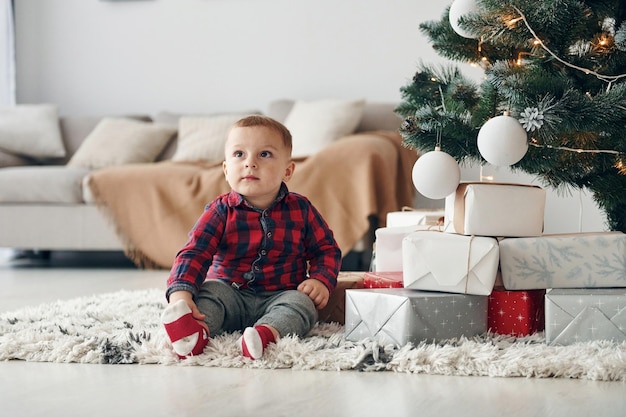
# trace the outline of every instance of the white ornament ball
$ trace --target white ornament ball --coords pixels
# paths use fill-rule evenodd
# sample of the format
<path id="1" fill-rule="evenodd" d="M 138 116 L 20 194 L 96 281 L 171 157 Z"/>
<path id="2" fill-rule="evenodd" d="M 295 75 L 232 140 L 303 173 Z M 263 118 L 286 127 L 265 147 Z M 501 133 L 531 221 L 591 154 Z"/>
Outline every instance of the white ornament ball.
<path id="1" fill-rule="evenodd" d="M 460 169 L 458 164 L 454 158 L 448 154 L 436 148 L 434 151 L 428 152 L 420 156 L 414 165 L 412 171 L 412 180 L 417 190 L 424 196 L 431 199 L 440 199 L 444 198 L 456 190 L 460 181 Z"/>
<path id="2" fill-rule="evenodd" d="M 455 32 L 461 36 L 466 38 L 473 39 L 477 38 L 476 35 L 460 27 L 458 22 L 459 18 L 468 14 L 473 13 L 477 13 L 480 11 L 479 6 L 476 0 L 455 0 L 450 7 L 449 16 L 449 20 L 452 27 Z"/>
<path id="3" fill-rule="evenodd" d="M 477 145 L 480 153 L 486 161 L 495 166 L 509 166 L 515 164 L 523 158 L 528 149 L 527 132 L 516 118 L 506 115 L 497 116 L 487 121 L 481 128 L 478 134 Z"/>

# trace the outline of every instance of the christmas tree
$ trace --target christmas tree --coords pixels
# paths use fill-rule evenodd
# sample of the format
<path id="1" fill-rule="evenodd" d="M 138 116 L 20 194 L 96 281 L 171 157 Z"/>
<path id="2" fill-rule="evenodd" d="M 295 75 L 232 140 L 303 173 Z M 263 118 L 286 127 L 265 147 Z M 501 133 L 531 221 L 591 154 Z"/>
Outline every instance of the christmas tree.
<path id="1" fill-rule="evenodd" d="M 401 131 L 406 146 L 424 152 L 433 151 L 437 145 L 461 164 L 486 164 L 490 146 L 496 146 L 496 154 L 511 148 L 518 156 L 503 156 L 504 162 L 495 165 L 510 165 L 512 169 L 536 175 L 544 185 L 561 191 L 586 188 L 605 215 L 608 228 L 626 232 L 626 0 L 455 0 L 439 20 L 422 23 L 419 29 L 428 36 L 437 53 L 452 60 L 480 65 L 484 69 L 485 79 L 480 85 L 467 79 L 455 65 L 437 67 L 422 63 L 410 83 L 401 88 L 402 101 L 395 111 L 405 119 Z M 493 119 L 510 117 L 522 128 L 523 150 L 514 140 L 520 129 L 487 126 Z M 489 141 L 481 148 L 478 138 L 483 133 Z"/>

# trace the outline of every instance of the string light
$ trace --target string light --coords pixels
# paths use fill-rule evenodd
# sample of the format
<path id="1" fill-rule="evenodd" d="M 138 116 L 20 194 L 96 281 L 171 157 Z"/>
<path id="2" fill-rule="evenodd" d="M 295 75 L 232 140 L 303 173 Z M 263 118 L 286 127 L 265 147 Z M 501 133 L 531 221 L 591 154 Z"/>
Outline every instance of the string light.
<path id="1" fill-rule="evenodd" d="M 482 45 L 484 42 L 484 38 L 482 35 L 477 45 L 478 53 L 479 57 L 480 55 L 480 65 L 479 65 L 483 70 L 487 68 L 490 64 L 487 57 L 482 54 Z"/>
<path id="2" fill-rule="evenodd" d="M 558 61 L 569 67 L 583 72 L 588 75 L 593 75 L 602 81 L 607 82 L 608 86 L 607 90 L 611 88 L 612 83 L 622 78 L 626 77 L 626 74 L 612 75 L 607 75 L 601 74 L 595 71 L 572 64 L 562 59 L 546 46 L 529 24 L 524 14 L 517 8 L 517 7 L 512 6 L 520 16 L 506 20 L 506 24 L 509 28 L 513 28 L 518 22 L 522 21 L 533 36 L 532 46 L 536 47 L 540 47 Z M 608 154 L 624 156 L 624 152 L 613 150 L 574 148 L 562 146 L 543 145 L 539 144 L 535 138 L 531 138 L 528 145 L 538 148 L 544 148 L 579 153 Z M 516 63 L 520 67 L 523 63 L 524 56 L 540 56 L 534 53 L 533 52 L 518 52 Z M 609 46 L 612 41 L 603 34 L 598 40 L 598 44 L 603 47 Z M 626 165 L 620 160 L 614 165 L 622 174 L 626 174 Z M 482 36 L 478 44 L 478 53 L 482 56 L 482 46 L 484 39 Z M 488 59 L 485 55 L 479 59 L 483 65 L 488 64 Z M 591 98 L 591 94 L 587 91 L 586 95 Z M 442 107 L 445 109 L 445 105 L 442 99 Z M 484 178 L 481 173 L 481 180 Z M 490 180 L 486 175 L 485 179 Z M 617 106 L 623 109 L 623 106 Z M 438 137 L 438 142 L 440 141 L 440 137 Z"/>
<path id="3" fill-rule="evenodd" d="M 614 75 L 607 75 L 601 74 L 595 71 L 572 64 L 564 60 L 558 56 L 546 46 L 529 24 L 524 14 L 516 7 L 512 6 L 520 16 L 516 22 L 520 20 L 524 22 L 525 25 L 535 39 L 536 45 L 540 46 L 549 54 L 558 61 L 569 67 L 580 71 L 588 75 L 593 75 L 600 80 L 609 83 L 609 89 L 612 83 L 622 78 L 626 77 L 626 74 Z M 511 22 L 514 20 L 509 21 L 509 27 Z"/>
<path id="4" fill-rule="evenodd" d="M 516 62 L 517 65 L 520 66 L 523 64 L 523 57 L 526 56 L 538 56 L 534 54 L 529 52 L 519 52 L 518 55 Z"/>
<path id="5" fill-rule="evenodd" d="M 626 77 L 626 74 L 612 75 L 601 74 L 595 71 L 572 64 L 562 59 L 546 46 L 529 24 L 525 16 L 517 7 L 512 6 L 520 15 L 517 19 L 513 19 L 507 22 L 509 27 L 521 20 L 533 36 L 533 45 L 541 48 L 562 64 L 582 72 L 587 75 L 592 75 L 602 81 L 608 83 L 607 91 L 611 89 L 612 83 L 622 78 Z M 537 143 L 536 139 L 532 138 L 528 145 L 538 148 L 544 148 L 578 153 L 605 154 L 616 155 L 620 157 L 624 156 L 623 152 L 614 150 L 598 149 L 588 149 L 574 148 L 563 146 L 541 145 Z M 598 39 L 598 43 L 601 47 L 605 47 L 611 43 L 609 38 L 604 35 Z M 626 165 L 620 160 L 614 165 L 619 172 L 626 175 Z M 523 55 L 533 55 L 529 53 L 520 52 L 516 63 L 521 66 Z M 587 96 L 592 96 L 587 91 Z"/>
<path id="6" fill-rule="evenodd" d="M 512 18 L 506 22 L 506 23 L 509 28 L 513 28 L 518 21 L 523 20 L 523 17 L 515 17 L 517 18 Z"/>
<path id="7" fill-rule="evenodd" d="M 543 145 L 537 143 L 536 139 L 533 138 L 529 143 L 529 145 L 538 148 L 543 148 L 573 152 L 580 153 L 585 153 L 612 154 L 622 156 L 625 154 L 620 151 L 613 150 L 593 149 L 589 149 L 573 148 L 561 146 Z"/>

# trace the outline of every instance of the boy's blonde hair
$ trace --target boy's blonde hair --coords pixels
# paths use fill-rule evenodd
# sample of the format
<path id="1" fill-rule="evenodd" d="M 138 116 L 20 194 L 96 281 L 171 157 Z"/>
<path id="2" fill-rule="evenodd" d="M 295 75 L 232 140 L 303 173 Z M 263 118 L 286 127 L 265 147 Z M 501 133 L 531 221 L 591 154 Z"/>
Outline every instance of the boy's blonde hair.
<path id="1" fill-rule="evenodd" d="M 292 136 L 290 132 L 283 124 L 272 118 L 260 115 L 251 115 L 243 118 L 234 123 L 232 127 L 255 127 L 259 126 L 268 128 L 276 132 L 282 137 L 283 143 L 288 150 L 290 155 L 292 151 Z"/>

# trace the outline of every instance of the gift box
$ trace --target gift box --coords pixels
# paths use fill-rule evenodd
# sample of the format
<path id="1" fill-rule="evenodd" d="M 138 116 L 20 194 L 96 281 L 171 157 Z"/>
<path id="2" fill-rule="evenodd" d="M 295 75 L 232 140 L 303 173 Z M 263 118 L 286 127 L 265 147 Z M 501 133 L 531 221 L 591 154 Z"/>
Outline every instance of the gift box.
<path id="1" fill-rule="evenodd" d="M 416 226 L 435 226 L 443 224 L 444 210 L 442 209 L 430 210 L 412 209 L 410 210 L 406 210 L 394 212 L 389 212 L 386 217 L 386 226 L 389 227 Z"/>
<path id="2" fill-rule="evenodd" d="M 444 232 L 468 235 L 475 235 L 501 237 L 510 236 L 540 236 L 543 230 L 544 214 L 546 194 L 544 189 L 533 185 L 476 182 L 465 182 L 460 184 L 455 192 L 445 198 L 445 211 Z"/>
<path id="3" fill-rule="evenodd" d="M 366 272 L 363 277 L 363 288 L 403 288 L 403 275 L 402 271 L 397 271 L 393 272 Z"/>
<path id="4" fill-rule="evenodd" d="M 546 342 L 551 345 L 567 345 L 579 342 L 595 340 L 609 340 L 620 343 L 626 341 L 626 289 L 575 289 L 552 289 L 547 292 L 545 298 L 545 309 L 546 319 L 545 326 Z"/>
<path id="5" fill-rule="evenodd" d="M 509 238 L 500 240 L 500 261 L 503 283 L 506 289 L 578 288 L 626 287 L 626 234 L 619 232 L 596 232 L 553 235 L 548 235 L 532 238 Z"/>
<path id="6" fill-rule="evenodd" d="M 546 290 L 509 291 L 503 288 L 494 288 L 488 299 L 488 326 L 491 332 L 504 335 L 525 336 L 544 330 L 545 318 L 544 299 Z"/>
<path id="7" fill-rule="evenodd" d="M 376 239 L 375 243 L 374 266 L 375 271 L 402 271 L 402 240 L 408 235 L 416 231 L 425 230 L 438 230 L 437 226 L 429 226 L 423 225 L 421 226 L 410 226 L 392 227 L 378 228 L 375 232 Z"/>
<path id="8" fill-rule="evenodd" d="M 468 236 L 428 231 L 419 231 L 411 234 L 403 239 L 403 266 L 404 288 L 439 291 L 455 293 L 482 295 L 489 295 L 492 291 L 498 270 L 499 252 L 498 243 L 495 238 L 480 236 Z"/>
<path id="9" fill-rule="evenodd" d="M 421 342 L 479 335 L 487 331 L 487 296 L 482 296 L 431 292 L 395 288 L 391 289 L 366 289 L 346 291 L 346 315 L 345 334 L 347 340 L 357 341 L 373 337 L 382 344 L 394 344 L 400 347 L 408 343 L 417 344 Z"/>
<path id="10" fill-rule="evenodd" d="M 331 292 L 329 300 L 327 304 L 323 309 L 318 311 L 318 320 L 324 322 L 336 322 L 342 324 L 345 322 L 345 310 L 346 290 L 363 288 L 363 278 L 364 272 L 345 272 L 341 271 L 337 278 L 337 284 L 334 290 Z"/>

